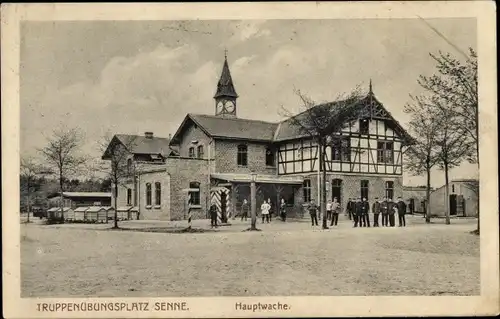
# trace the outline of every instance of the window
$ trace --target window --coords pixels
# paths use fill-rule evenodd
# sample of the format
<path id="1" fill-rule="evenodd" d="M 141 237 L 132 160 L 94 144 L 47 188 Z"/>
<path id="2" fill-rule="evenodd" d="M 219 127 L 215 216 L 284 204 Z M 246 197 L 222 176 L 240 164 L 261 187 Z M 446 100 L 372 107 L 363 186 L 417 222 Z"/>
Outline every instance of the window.
<path id="1" fill-rule="evenodd" d="M 204 157 L 204 149 L 202 145 L 200 145 L 199 144 L 198 149 L 197 155 L 199 159 L 205 158 Z"/>
<path id="2" fill-rule="evenodd" d="M 360 194 L 361 192 L 361 198 L 365 198 L 367 201 L 369 198 L 369 181 L 367 180 L 361 180 L 361 189 Z"/>
<path id="3" fill-rule="evenodd" d="M 132 173 L 132 159 L 129 158 L 127 161 L 127 169 L 128 175 L 131 175 Z"/>
<path id="4" fill-rule="evenodd" d="M 392 181 L 386 181 L 385 186 L 385 197 L 389 199 L 393 199 L 394 195 L 394 182 Z"/>
<path id="5" fill-rule="evenodd" d="M 303 183 L 303 196 L 304 202 L 310 202 L 311 200 L 311 182 L 309 179 L 305 179 Z"/>
<path id="6" fill-rule="evenodd" d="M 391 165 L 394 161 L 394 155 L 393 146 L 394 146 L 393 142 L 385 141 L 379 141 L 377 144 L 377 162 L 380 163 L 391 163 Z"/>
<path id="7" fill-rule="evenodd" d="M 190 190 L 189 191 L 189 197 L 191 200 L 191 205 L 200 205 L 200 183 L 196 182 L 191 182 L 189 185 Z"/>
<path id="8" fill-rule="evenodd" d="M 160 182 L 156 182 L 155 185 L 155 205 L 160 206 L 161 204 L 161 184 Z"/>
<path id="9" fill-rule="evenodd" d="M 195 151 L 194 147 L 190 147 L 189 150 L 189 158 L 195 158 Z"/>
<path id="10" fill-rule="evenodd" d="M 350 155 L 351 151 L 350 144 L 350 139 L 346 137 L 342 138 L 337 138 L 333 140 L 331 151 L 332 151 L 331 157 L 333 161 L 340 161 L 349 162 L 350 160 Z"/>
<path id="11" fill-rule="evenodd" d="M 150 183 L 147 183 L 146 186 L 146 204 L 147 206 L 151 206 L 152 204 L 152 188 Z"/>
<path id="12" fill-rule="evenodd" d="M 340 179 L 333 179 L 332 182 L 332 200 L 335 198 L 337 198 L 338 202 L 341 202 L 342 190 L 342 180 Z"/>
<path id="13" fill-rule="evenodd" d="M 369 120 L 367 119 L 360 119 L 359 122 L 359 133 L 362 134 L 368 134 L 369 132 Z"/>
<path id="14" fill-rule="evenodd" d="M 132 203 L 132 191 L 129 187 L 127 190 L 127 205 L 131 205 Z"/>
<path id="15" fill-rule="evenodd" d="M 240 166 L 246 166 L 248 165 L 247 152 L 247 146 L 245 145 L 240 145 L 238 146 L 237 161 L 237 165 Z"/>
<path id="16" fill-rule="evenodd" d="M 274 153 L 273 149 L 269 148 L 266 148 L 266 153 L 265 158 L 266 162 L 266 166 L 274 166 L 275 164 L 275 160 Z"/>

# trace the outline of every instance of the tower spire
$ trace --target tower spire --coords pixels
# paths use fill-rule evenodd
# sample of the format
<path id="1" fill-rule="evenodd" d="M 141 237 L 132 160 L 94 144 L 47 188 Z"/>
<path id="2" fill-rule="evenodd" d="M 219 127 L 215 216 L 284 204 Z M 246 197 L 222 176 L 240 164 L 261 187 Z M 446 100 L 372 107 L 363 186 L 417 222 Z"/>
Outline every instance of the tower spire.
<path id="1" fill-rule="evenodd" d="M 369 93 L 372 94 L 373 94 L 372 84 L 372 80 L 370 77 L 369 84 Z"/>
<path id="2" fill-rule="evenodd" d="M 234 86 L 230 72 L 227 60 L 227 49 L 225 49 L 225 57 L 221 75 L 219 81 L 217 85 L 217 90 L 215 95 L 214 98 L 225 97 L 237 98 L 238 96 L 235 90 Z"/>

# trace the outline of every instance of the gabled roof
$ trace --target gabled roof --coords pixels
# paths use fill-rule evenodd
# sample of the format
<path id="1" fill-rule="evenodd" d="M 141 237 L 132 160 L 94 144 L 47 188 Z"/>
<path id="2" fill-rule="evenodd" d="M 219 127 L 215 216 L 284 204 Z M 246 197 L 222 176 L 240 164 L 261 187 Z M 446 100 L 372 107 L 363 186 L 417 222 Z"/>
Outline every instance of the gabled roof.
<path id="1" fill-rule="evenodd" d="M 109 159 L 108 152 L 109 147 L 114 143 L 121 143 L 127 150 L 133 154 L 162 155 L 163 157 L 167 157 L 171 155 L 176 155 L 178 152 L 175 147 L 169 146 L 170 140 L 169 138 L 157 137 L 149 137 L 138 135 L 118 134 L 113 137 L 107 149 L 104 153 L 102 157 L 104 159 Z"/>
<path id="2" fill-rule="evenodd" d="M 191 122 L 195 124 L 209 136 L 215 138 L 235 139 L 242 140 L 248 140 L 266 142 L 272 142 L 278 123 L 274 123 L 254 120 L 235 118 L 226 118 L 218 116 L 195 114 L 187 114 L 184 120 L 172 138 L 172 143 L 177 143 L 185 128 Z"/>
<path id="3" fill-rule="evenodd" d="M 215 98 L 222 96 L 227 96 L 237 98 L 238 96 L 235 90 L 227 61 L 227 57 L 226 56 L 223 66 L 221 76 L 217 85 L 217 89 L 216 93 L 214 97 Z"/>
<path id="4" fill-rule="evenodd" d="M 169 145 L 171 139 L 160 137 L 148 137 L 139 135 L 135 135 L 117 134 L 116 137 L 128 148 L 131 153 L 138 154 L 163 154 L 166 156 L 170 153 L 171 149 Z"/>
<path id="5" fill-rule="evenodd" d="M 360 101 L 364 107 L 360 117 L 368 117 L 386 120 L 398 134 L 409 140 L 412 140 L 410 136 L 400 124 L 385 108 L 376 98 L 371 90 L 370 91 L 367 96 Z M 299 126 L 295 124 L 293 119 L 298 120 L 307 116 L 307 112 L 311 110 L 307 110 L 300 113 L 291 118 L 285 120 L 280 123 L 275 134 L 274 141 L 282 141 L 296 139 L 307 135 L 303 132 L 302 132 Z M 337 101 L 335 102 L 327 102 L 313 107 L 328 105 L 333 108 L 344 101 Z"/>

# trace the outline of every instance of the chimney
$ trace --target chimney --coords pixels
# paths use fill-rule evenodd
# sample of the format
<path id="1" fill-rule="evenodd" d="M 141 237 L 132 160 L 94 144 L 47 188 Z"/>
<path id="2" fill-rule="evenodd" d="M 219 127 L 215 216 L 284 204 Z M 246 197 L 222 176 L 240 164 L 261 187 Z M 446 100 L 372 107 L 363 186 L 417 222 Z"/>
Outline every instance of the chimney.
<path id="1" fill-rule="evenodd" d="M 168 139 L 171 140 L 172 138 L 172 134 L 169 134 Z"/>
<path id="2" fill-rule="evenodd" d="M 151 139 L 153 138 L 153 132 L 145 132 L 144 134 L 146 138 Z"/>

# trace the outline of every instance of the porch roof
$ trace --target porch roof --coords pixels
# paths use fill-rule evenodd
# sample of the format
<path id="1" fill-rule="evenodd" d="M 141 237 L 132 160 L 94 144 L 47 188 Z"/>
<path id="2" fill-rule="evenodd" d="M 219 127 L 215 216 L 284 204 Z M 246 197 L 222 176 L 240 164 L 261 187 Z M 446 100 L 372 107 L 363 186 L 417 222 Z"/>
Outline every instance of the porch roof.
<path id="1" fill-rule="evenodd" d="M 271 175 L 257 174 L 256 179 L 256 183 L 282 184 L 302 184 L 304 179 L 302 176 L 281 176 Z M 234 182 L 251 183 L 251 174 L 243 174 L 221 173 L 210 174 L 212 175 L 210 177 L 230 182 Z"/>

